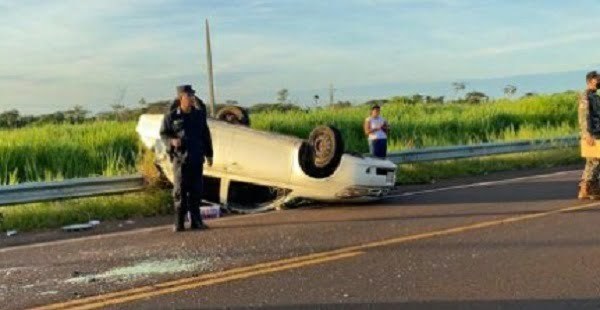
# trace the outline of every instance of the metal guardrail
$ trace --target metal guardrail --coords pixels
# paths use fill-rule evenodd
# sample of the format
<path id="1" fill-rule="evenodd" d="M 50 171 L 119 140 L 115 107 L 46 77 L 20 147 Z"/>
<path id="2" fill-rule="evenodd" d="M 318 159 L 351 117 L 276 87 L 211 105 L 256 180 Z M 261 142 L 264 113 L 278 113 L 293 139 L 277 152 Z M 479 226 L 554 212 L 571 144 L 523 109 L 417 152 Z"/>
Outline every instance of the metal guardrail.
<path id="1" fill-rule="evenodd" d="M 143 189 L 143 178 L 137 175 L 118 177 L 101 177 L 76 179 L 54 182 L 27 183 L 8 186 L 0 186 L 0 206 L 72 198 L 116 194 L 138 191 Z M 444 147 L 438 147 L 410 150 L 389 154 L 388 159 L 397 164 L 404 164 L 430 161 L 455 159 L 534 151 L 565 147 L 579 146 L 579 136 L 569 136 L 552 139 L 542 139 L 501 143 L 488 143 L 475 145 Z"/>
<path id="2" fill-rule="evenodd" d="M 542 139 L 496 143 L 487 143 L 474 145 L 443 147 L 435 147 L 410 150 L 388 154 L 388 159 L 397 164 L 403 164 L 443 160 L 447 160 L 505 154 L 527 152 L 552 149 L 557 148 L 579 146 L 579 136 L 568 136 L 559 138 L 547 139 Z"/>
<path id="3" fill-rule="evenodd" d="M 136 191 L 143 189 L 143 178 L 139 175 L 130 175 L 132 176 L 114 177 L 101 177 L 72 179 L 63 181 L 26 183 L 16 185 L 4 186 L 0 186 L 0 206 L 26 203 L 39 202 L 62 199 L 104 195 L 124 193 Z"/>

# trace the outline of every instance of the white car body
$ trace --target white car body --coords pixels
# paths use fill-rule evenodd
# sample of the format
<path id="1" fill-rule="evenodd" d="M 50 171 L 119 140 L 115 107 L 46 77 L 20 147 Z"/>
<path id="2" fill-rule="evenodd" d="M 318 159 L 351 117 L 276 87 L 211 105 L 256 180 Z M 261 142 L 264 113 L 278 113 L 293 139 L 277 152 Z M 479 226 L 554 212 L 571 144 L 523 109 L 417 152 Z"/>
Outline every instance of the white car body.
<path id="1" fill-rule="evenodd" d="M 284 189 L 286 193 L 286 200 L 297 198 L 324 202 L 361 201 L 379 199 L 388 194 L 395 184 L 396 165 L 388 160 L 344 154 L 338 167 L 331 176 L 323 178 L 314 178 L 305 174 L 299 163 L 299 148 L 305 140 L 280 134 L 254 130 L 244 126 L 236 125 L 213 119 L 207 119 L 213 143 L 214 162 L 211 167 L 204 165 L 204 175 L 220 179 L 219 202 L 224 204 L 228 202 L 231 182 L 241 182 L 275 188 Z M 163 119 L 163 115 L 146 114 L 141 116 L 136 130 L 145 146 L 154 151 L 157 161 L 163 172 L 172 183 L 173 177 L 171 165 L 159 132 Z"/>

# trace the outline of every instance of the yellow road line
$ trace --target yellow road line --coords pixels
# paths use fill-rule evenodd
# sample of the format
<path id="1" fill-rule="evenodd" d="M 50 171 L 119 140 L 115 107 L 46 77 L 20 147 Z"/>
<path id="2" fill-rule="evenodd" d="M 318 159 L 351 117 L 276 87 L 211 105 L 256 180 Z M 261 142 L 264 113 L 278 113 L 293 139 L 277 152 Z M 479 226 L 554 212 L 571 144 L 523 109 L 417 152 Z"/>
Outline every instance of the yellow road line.
<path id="1" fill-rule="evenodd" d="M 236 268 L 226 271 L 207 274 L 195 277 L 187 278 L 111 293 L 35 308 L 37 310 L 76 309 L 92 309 L 152 297 L 235 280 L 243 279 L 255 276 L 337 260 L 358 255 L 369 249 L 436 237 L 456 234 L 489 227 L 529 220 L 542 217 L 600 206 L 599 202 L 548 211 L 482 222 L 445 229 L 368 243 L 360 245 L 341 248 L 334 250 L 311 254 L 298 257 L 257 264 L 245 267 Z"/>
<path id="2" fill-rule="evenodd" d="M 217 278 L 196 282 L 192 282 L 184 285 L 171 287 L 135 295 L 125 296 L 120 298 L 101 301 L 94 303 L 77 306 L 67 309 L 78 310 L 84 310 L 95 309 L 142 299 L 188 290 L 201 287 L 219 284 L 236 280 L 240 280 L 256 276 L 298 268 L 318 264 L 349 258 L 364 254 L 364 252 L 350 252 L 336 255 L 293 263 L 270 268 L 260 269 L 250 272 L 235 274 L 227 277 Z"/>
<path id="3" fill-rule="evenodd" d="M 288 264 L 293 264 L 301 262 L 323 258 L 332 255 L 328 252 L 323 252 L 292 258 L 290 258 L 243 267 L 235 268 L 225 271 L 206 274 L 194 277 L 190 277 L 136 288 L 79 299 L 45 306 L 33 309 L 40 310 L 48 310 L 63 309 L 67 307 L 75 306 L 87 303 L 104 300 L 111 298 L 118 298 L 124 296 L 149 292 L 154 290 L 184 285 L 195 282 L 234 275 L 242 273 L 252 272 L 261 269 L 277 267 Z"/>

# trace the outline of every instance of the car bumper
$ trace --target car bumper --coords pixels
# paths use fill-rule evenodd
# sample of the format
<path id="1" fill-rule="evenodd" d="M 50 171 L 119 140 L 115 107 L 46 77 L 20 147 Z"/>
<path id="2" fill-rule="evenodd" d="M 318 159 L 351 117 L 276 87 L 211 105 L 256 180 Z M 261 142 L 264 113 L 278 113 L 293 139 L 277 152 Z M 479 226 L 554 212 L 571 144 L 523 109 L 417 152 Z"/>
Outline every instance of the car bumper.
<path id="1" fill-rule="evenodd" d="M 377 199 L 383 198 L 389 194 L 392 188 L 393 187 L 376 187 L 356 186 L 352 186 L 344 189 L 335 194 L 336 198 L 343 200 L 355 200 L 358 198 L 364 198 L 368 200 Z"/>

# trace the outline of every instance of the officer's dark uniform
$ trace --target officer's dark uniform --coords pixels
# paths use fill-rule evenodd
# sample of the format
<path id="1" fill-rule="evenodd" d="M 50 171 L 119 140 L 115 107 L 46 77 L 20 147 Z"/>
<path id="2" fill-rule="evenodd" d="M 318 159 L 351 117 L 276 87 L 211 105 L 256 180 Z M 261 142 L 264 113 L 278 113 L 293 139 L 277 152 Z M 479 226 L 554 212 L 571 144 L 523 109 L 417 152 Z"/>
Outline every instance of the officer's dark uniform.
<path id="1" fill-rule="evenodd" d="M 203 166 L 205 158 L 213 158 L 213 153 L 211 137 L 206 118 L 206 111 L 202 103 L 197 101 L 196 106 L 188 113 L 184 113 L 179 106 L 179 104 L 166 113 L 163 122 L 160 133 L 161 137 L 166 145 L 173 165 L 174 177 L 174 184 L 173 195 L 176 214 L 175 230 L 179 231 L 184 229 L 185 214 L 190 211 L 191 227 L 195 229 L 204 227 L 199 209 L 203 188 Z M 181 139 L 181 146 L 177 148 L 172 147 L 170 139 Z M 190 85 L 178 87 L 178 91 L 193 92 Z"/>

